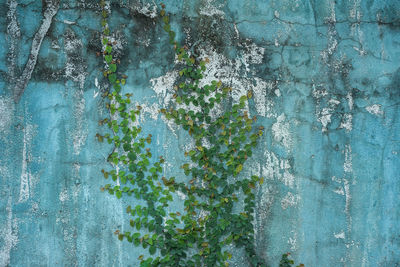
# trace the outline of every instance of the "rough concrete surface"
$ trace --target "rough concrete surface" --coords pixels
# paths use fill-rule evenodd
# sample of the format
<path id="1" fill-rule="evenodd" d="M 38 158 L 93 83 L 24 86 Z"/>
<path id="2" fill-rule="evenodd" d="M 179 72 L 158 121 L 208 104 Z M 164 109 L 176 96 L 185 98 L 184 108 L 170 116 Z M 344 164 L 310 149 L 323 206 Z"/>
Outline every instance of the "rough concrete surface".
<path id="1" fill-rule="evenodd" d="M 400 0 L 164 0 L 179 40 L 199 56 L 210 60 L 204 81 L 220 80 L 233 88 L 233 102 L 250 89 L 254 91 L 254 103 L 248 107 L 251 115 L 258 115 L 258 124 L 266 128 L 260 144 L 244 170 L 246 175 L 257 174 L 265 177 L 265 183 L 256 189 L 257 203 L 255 222 L 257 252 L 273 266 L 277 266 L 281 253 L 290 252 L 295 260 L 309 266 L 400 266 Z M 72 0 L 3 0 L 0 4 L 0 54 L 0 157 L 0 266 L 138 266 L 137 257 L 144 252 L 125 242 L 120 242 L 112 232 L 116 229 L 128 229 L 129 225 L 124 208 L 129 199 L 119 200 L 98 190 L 105 182 L 100 170 L 107 167 L 106 159 L 112 148 L 95 140 L 95 134 L 106 130 L 97 123 L 107 115 L 101 91 L 106 86 L 102 76 L 103 60 L 95 54 L 101 49 L 99 8 L 96 1 Z M 172 86 L 177 77 L 173 52 L 156 16 L 160 2 L 151 0 L 112 0 L 110 24 L 116 43 L 115 49 L 121 61 L 120 70 L 128 76 L 125 90 L 134 94 L 134 100 L 144 108 L 139 121 L 145 132 L 153 134 L 152 150 L 155 156 L 163 155 L 167 161 L 165 175 L 179 175 L 178 163 L 184 161 L 183 150 L 190 144 L 183 132 L 160 116 L 157 111 L 171 104 L 173 92 Z M 231 266 L 247 266 L 241 251 L 235 250 Z"/>

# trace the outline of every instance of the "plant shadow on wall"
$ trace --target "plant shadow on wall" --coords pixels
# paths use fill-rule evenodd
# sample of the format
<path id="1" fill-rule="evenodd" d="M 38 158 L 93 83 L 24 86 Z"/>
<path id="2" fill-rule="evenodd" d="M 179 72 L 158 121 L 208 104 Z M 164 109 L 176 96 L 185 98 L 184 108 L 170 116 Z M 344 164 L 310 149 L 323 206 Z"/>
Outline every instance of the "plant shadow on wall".
<path id="1" fill-rule="evenodd" d="M 133 107 L 130 93 L 123 94 L 122 89 L 127 77 L 118 73 L 118 59 L 113 58 L 113 40 L 107 19 L 111 11 L 110 3 L 102 0 L 100 4 L 102 9 L 102 51 L 105 64 L 104 76 L 112 87 L 103 95 L 110 100 L 106 105 L 110 112 L 110 117 L 99 122 L 108 126 L 112 132 L 103 135 L 96 134 L 98 141 L 111 143 L 114 148 L 108 159 L 112 166 L 110 170 L 102 170 L 104 177 L 114 181 L 100 188 L 119 198 L 126 197 L 134 203 L 126 208 L 126 212 L 131 215 L 130 224 L 132 230 L 119 230 L 115 231 L 121 241 L 125 240 L 137 246 L 141 246 L 149 252 L 139 257 L 140 266 L 228 266 L 232 256 L 228 249 L 234 246 L 245 249 L 248 266 L 267 266 L 264 259 L 257 255 L 254 239 L 254 229 L 255 197 L 254 190 L 257 183 L 263 183 L 264 179 L 258 176 L 244 177 L 241 173 L 247 159 L 251 157 L 253 148 L 257 146 L 258 140 L 263 133 L 263 127 L 255 127 L 256 117 L 250 118 L 245 108 L 252 104 L 252 91 L 241 97 L 239 103 L 231 103 L 231 88 L 225 86 L 219 81 L 212 81 L 211 84 L 201 85 L 201 80 L 206 69 L 207 62 L 195 57 L 175 40 L 175 32 L 171 30 L 168 16 L 163 5 L 159 16 L 163 23 L 163 28 L 169 37 L 169 41 L 175 52 L 178 61 L 179 77 L 174 87 L 175 92 L 173 108 L 159 110 L 165 118 L 172 121 L 186 131 L 195 144 L 194 149 L 183 152 L 188 160 L 181 167 L 186 177 L 162 177 L 164 158 L 154 159 L 148 146 L 152 140 L 152 135 L 143 136 L 137 122 L 141 107 Z M 167 209 L 178 193 L 185 195 L 184 208 L 179 211 L 167 213 Z M 289 254 L 284 254 L 279 266 L 283 267 L 292 266 L 293 261 L 288 258 Z"/>

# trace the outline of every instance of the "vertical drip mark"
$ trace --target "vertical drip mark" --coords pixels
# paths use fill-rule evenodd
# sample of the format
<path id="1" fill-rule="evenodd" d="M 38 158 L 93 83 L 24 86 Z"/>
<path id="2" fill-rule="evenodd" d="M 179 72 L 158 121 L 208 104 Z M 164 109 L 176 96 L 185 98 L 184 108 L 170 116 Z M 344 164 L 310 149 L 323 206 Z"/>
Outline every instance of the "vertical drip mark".
<path id="1" fill-rule="evenodd" d="M 30 161 L 31 155 L 31 151 L 30 153 L 31 147 L 32 139 L 34 128 L 34 126 L 30 124 L 27 124 L 24 129 L 23 132 L 23 144 L 22 159 L 21 168 L 20 185 L 20 189 L 18 202 L 21 203 L 26 201 L 30 198 L 31 194 L 32 176 L 28 168 L 28 162 Z"/>
<path id="2" fill-rule="evenodd" d="M 28 172 L 27 171 L 27 156 L 26 158 L 27 150 L 27 129 L 24 129 L 23 147 L 22 158 L 22 168 L 20 180 L 20 189 L 19 198 L 18 202 L 24 202 L 28 200 L 30 195 L 29 190 L 29 182 L 30 176 Z"/>
<path id="3" fill-rule="evenodd" d="M 11 254 L 10 256 L 11 251 L 15 246 L 18 242 L 18 226 L 16 218 L 13 219 L 12 206 L 12 198 L 13 197 L 9 196 L 7 206 L 6 205 L 7 218 L 5 224 L 1 225 L 0 232 L 0 240 L 1 240 L 0 244 L 4 244 L 0 249 L 0 266 L 9 266 L 10 262 Z"/>

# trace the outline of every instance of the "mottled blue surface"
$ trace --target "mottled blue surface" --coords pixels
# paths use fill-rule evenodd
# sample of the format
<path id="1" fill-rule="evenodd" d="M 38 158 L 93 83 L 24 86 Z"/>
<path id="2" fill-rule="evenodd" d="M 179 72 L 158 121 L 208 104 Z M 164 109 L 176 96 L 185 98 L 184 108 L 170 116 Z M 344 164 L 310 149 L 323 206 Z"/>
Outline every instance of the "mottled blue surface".
<path id="1" fill-rule="evenodd" d="M 249 88 L 254 91 L 255 101 L 250 107 L 250 113 L 259 117 L 258 123 L 267 129 L 254 156 L 245 167 L 244 175 L 259 174 L 265 177 L 265 183 L 257 189 L 257 210 L 254 224 L 258 253 L 276 267 L 281 254 L 290 251 L 295 260 L 309 266 L 400 266 L 400 44 L 400 2 L 396 0 L 349 0 L 343 1 L 255 0 L 169 0 L 164 2 L 171 13 L 172 27 L 178 31 L 178 37 L 197 53 L 210 59 L 208 79 L 218 79 L 231 84 L 238 96 Z M 20 101 L 15 104 L 13 100 L 13 85 L 20 76 L 30 54 L 33 36 L 40 26 L 43 15 L 42 1 L 18 1 L 14 18 L 10 9 L 14 0 L 0 2 L 0 54 L 0 180 L 0 266 L 138 266 L 136 258 L 144 252 L 116 239 L 114 229 L 130 229 L 124 208 L 129 199 L 119 200 L 98 190 L 105 182 L 99 170 L 107 167 L 106 158 L 111 148 L 94 140 L 95 133 L 106 131 L 97 122 L 108 115 L 100 91 L 106 85 L 102 79 L 102 59 L 95 54 L 101 49 L 99 34 L 100 14 L 95 1 L 61 1 L 60 8 L 43 40 L 35 68 Z M 153 15 L 154 1 L 116 1 L 112 6 L 111 29 L 115 34 L 122 71 L 128 75 L 126 90 L 134 93 L 134 100 L 144 107 L 140 122 L 145 132 L 154 135 L 152 147 L 155 156 L 163 155 L 167 160 L 166 176 L 181 174 L 177 162 L 184 162 L 183 151 L 188 145 L 188 135 L 168 124 L 157 113 L 158 109 L 169 106 L 174 78 L 173 51 L 167 44 L 166 35 Z M 235 250 L 231 266 L 247 266 L 240 251 Z M 177 198 L 177 208 L 182 202 Z"/>

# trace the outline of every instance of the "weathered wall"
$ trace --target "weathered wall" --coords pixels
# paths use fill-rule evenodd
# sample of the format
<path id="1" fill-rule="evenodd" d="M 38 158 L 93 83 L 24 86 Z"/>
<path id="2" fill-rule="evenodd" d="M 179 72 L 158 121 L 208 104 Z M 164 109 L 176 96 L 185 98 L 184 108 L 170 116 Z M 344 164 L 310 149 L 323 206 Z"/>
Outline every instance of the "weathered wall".
<path id="1" fill-rule="evenodd" d="M 264 175 L 266 182 L 257 189 L 256 240 L 259 253 L 275 267 L 282 252 L 291 251 L 294 258 L 310 266 L 400 266 L 400 158 L 400 2 L 396 0 L 306 0 L 170 0 L 164 2 L 172 15 L 172 24 L 180 39 L 210 61 L 206 79 L 219 79 L 235 88 L 234 98 L 249 89 L 254 90 L 255 104 L 250 111 L 266 129 L 259 148 L 246 167 L 246 172 Z M 100 48 L 100 16 L 95 1 L 62 0 L 57 10 L 57 0 L 53 9 L 41 5 L 47 1 L 3 0 L 0 4 L 0 54 L 0 185 L 0 266 L 137 266 L 136 259 L 142 252 L 128 244 L 119 242 L 112 233 L 114 229 L 128 227 L 123 202 L 98 190 L 104 183 L 100 170 L 107 165 L 105 160 L 111 148 L 97 143 L 93 135 L 104 130 L 97 121 L 107 115 L 100 92 L 102 60 L 95 55 Z M 126 90 L 134 93 L 135 100 L 143 106 L 144 114 L 140 119 L 145 131 L 154 135 L 153 151 L 167 159 L 166 175 L 177 173 L 176 162 L 182 161 L 187 138 L 180 130 L 164 121 L 156 111 L 169 105 L 172 95 L 171 87 L 177 75 L 173 68 L 173 53 L 159 24 L 154 18 L 157 11 L 153 1 L 121 1 L 124 5 L 116 4 L 112 6 L 111 28 L 117 37 L 122 68 L 128 76 Z M 233 266 L 247 266 L 236 252 Z M 13 98 L 27 84 L 16 105 Z"/>

